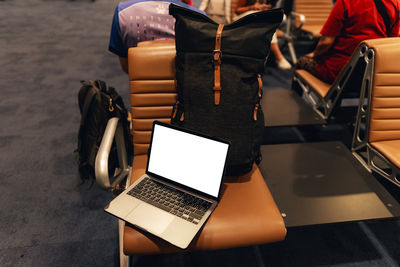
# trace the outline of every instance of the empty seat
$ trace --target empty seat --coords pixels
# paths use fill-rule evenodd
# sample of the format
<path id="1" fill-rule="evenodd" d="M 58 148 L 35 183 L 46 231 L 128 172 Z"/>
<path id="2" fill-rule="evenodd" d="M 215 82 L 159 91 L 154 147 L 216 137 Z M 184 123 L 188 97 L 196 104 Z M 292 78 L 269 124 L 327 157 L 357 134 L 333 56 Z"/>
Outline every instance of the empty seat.
<path id="1" fill-rule="evenodd" d="M 362 86 L 360 99 L 366 98 L 367 101 L 360 101 L 358 109 L 356 124 L 352 145 L 353 155 L 370 171 L 375 171 L 395 184 L 400 186 L 400 66 L 398 63 L 400 59 L 400 38 L 387 38 L 383 39 L 370 40 L 363 42 L 368 46 L 367 57 L 367 69 Z"/>

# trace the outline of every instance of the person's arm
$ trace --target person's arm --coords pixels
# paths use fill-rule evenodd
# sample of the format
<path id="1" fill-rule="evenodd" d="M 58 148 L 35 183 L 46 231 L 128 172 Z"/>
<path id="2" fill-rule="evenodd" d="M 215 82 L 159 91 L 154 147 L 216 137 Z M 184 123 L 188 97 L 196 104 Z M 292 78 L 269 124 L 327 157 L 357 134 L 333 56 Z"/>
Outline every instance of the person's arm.
<path id="1" fill-rule="evenodd" d="M 207 8 L 209 1 L 210 0 L 203 0 L 200 5 L 199 8 L 199 10 L 205 11 L 206 7 Z"/>
<path id="2" fill-rule="evenodd" d="M 242 8 L 246 7 L 246 2 L 248 1 L 244 0 L 239 0 L 237 4 L 237 6 L 235 12 L 236 14 L 240 14 L 245 12 L 248 11 L 247 9 L 245 10 Z"/>
<path id="3" fill-rule="evenodd" d="M 120 64 L 123 71 L 127 73 L 128 73 L 127 49 L 121 37 L 121 33 L 119 21 L 118 10 L 118 6 L 115 10 L 111 28 L 109 44 L 109 51 L 113 53 L 119 57 Z"/>
<path id="4" fill-rule="evenodd" d="M 321 37 L 316 47 L 313 52 L 306 55 L 306 56 L 316 58 L 320 57 L 324 54 L 331 48 L 335 41 L 337 37 L 341 35 L 341 32 L 344 26 L 344 21 L 346 21 L 346 15 L 345 17 L 346 9 L 344 0 L 338 0 L 332 9 L 328 17 L 328 18 L 320 32 L 321 33 Z"/>
<path id="5" fill-rule="evenodd" d="M 309 57 L 317 58 L 321 56 L 327 52 L 332 46 L 336 38 L 335 36 L 328 36 L 322 35 L 318 42 L 318 43 L 314 51 L 306 55 Z"/>
<path id="6" fill-rule="evenodd" d="M 236 14 L 241 14 L 250 11 L 259 11 L 266 10 L 271 8 L 271 5 L 263 4 L 259 4 L 257 1 L 255 4 L 251 5 L 246 5 L 246 0 L 239 0 L 236 10 Z"/>
<path id="7" fill-rule="evenodd" d="M 231 23 L 231 0 L 225 0 L 225 16 L 226 22 L 227 24 Z"/>
<path id="8" fill-rule="evenodd" d="M 123 71 L 128 74 L 129 72 L 128 63 L 128 59 L 124 57 L 119 57 L 120 65 Z"/>

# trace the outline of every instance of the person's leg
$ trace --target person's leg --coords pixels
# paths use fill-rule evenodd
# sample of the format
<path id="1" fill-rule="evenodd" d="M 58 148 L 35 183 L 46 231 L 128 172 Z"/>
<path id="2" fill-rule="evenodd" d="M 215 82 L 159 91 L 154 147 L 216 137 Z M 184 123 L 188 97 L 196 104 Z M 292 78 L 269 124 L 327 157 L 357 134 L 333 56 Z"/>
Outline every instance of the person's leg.
<path id="1" fill-rule="evenodd" d="M 271 43 L 271 48 L 270 48 L 272 53 L 274 54 L 276 61 L 279 61 L 283 59 L 283 56 L 281 52 L 277 43 Z"/>
<path id="2" fill-rule="evenodd" d="M 276 34 L 276 32 L 272 37 L 270 49 L 273 54 L 274 54 L 275 58 L 277 64 L 280 69 L 287 70 L 292 68 L 291 64 L 288 62 L 281 52 L 278 44 L 278 40 Z"/>
<path id="3" fill-rule="evenodd" d="M 304 56 L 300 58 L 299 58 L 296 63 L 294 67 L 296 69 L 303 69 L 311 73 L 312 75 L 317 76 L 318 76 L 317 74 L 316 67 L 317 63 L 314 58 L 308 57 L 309 56 Z"/>

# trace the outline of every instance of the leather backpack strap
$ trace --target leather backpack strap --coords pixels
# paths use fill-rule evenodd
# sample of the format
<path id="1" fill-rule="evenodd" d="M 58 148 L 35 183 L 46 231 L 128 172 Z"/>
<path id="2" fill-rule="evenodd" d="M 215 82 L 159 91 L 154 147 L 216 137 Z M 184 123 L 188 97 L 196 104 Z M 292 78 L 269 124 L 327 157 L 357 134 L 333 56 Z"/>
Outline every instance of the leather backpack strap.
<path id="1" fill-rule="evenodd" d="M 258 120 L 257 119 L 258 109 L 260 108 L 260 104 L 259 103 L 262 97 L 262 79 L 260 74 L 259 73 L 257 77 L 258 83 L 258 85 L 259 89 L 257 95 L 259 99 L 258 98 L 258 103 L 256 103 L 254 108 L 253 117 L 254 121 Z"/>
<path id="2" fill-rule="evenodd" d="M 221 47 L 221 40 L 224 24 L 219 24 L 216 35 L 215 46 L 213 53 L 214 76 L 214 88 L 213 86 L 214 93 L 214 97 L 215 105 L 219 105 L 220 100 L 221 86 L 220 78 L 221 66 L 221 60 L 222 56 Z"/>

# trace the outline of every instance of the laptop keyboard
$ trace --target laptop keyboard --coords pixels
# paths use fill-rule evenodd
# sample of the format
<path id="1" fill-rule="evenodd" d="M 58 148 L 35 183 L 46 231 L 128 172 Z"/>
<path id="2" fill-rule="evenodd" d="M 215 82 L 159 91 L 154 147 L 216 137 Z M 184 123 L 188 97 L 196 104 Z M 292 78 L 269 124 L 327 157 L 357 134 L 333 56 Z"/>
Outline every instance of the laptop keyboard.
<path id="1" fill-rule="evenodd" d="M 197 224 L 211 205 L 211 202 L 209 202 L 166 185 L 146 177 L 138 184 L 127 193 L 128 194 L 168 212 L 188 221 Z"/>

